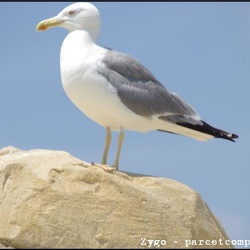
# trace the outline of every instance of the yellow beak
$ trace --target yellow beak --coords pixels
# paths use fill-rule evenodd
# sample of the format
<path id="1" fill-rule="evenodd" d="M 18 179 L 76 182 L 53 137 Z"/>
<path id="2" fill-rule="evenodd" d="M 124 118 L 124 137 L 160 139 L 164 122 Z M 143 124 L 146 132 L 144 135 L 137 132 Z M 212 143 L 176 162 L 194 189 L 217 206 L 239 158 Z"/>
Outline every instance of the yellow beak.
<path id="1" fill-rule="evenodd" d="M 51 28 L 59 25 L 63 22 L 60 20 L 56 19 L 56 17 L 53 17 L 42 21 L 39 23 L 38 24 L 36 28 L 36 31 L 43 31 L 49 28 Z"/>

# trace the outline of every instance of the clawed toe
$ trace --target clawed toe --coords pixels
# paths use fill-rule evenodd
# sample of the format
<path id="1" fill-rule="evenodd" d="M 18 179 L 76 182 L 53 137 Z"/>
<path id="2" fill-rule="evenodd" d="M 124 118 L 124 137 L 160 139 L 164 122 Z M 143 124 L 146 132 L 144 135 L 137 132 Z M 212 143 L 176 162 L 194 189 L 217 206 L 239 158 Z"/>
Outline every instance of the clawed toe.
<path id="1" fill-rule="evenodd" d="M 115 168 L 104 164 L 100 164 L 92 162 L 91 165 L 94 166 L 95 166 L 102 169 L 106 172 L 109 173 L 114 173 L 112 172 L 117 170 Z"/>

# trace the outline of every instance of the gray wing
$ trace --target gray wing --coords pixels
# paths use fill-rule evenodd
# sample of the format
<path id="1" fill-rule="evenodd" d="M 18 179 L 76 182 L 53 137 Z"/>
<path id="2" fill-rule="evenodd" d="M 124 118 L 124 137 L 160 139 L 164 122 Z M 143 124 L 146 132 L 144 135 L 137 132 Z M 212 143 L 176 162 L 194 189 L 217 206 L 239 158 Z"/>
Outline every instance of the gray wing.
<path id="1" fill-rule="evenodd" d="M 155 115 L 171 115 L 173 121 L 173 114 L 177 117 L 192 117 L 198 119 L 200 118 L 193 108 L 178 97 L 177 95 L 170 92 L 155 78 L 151 72 L 147 69 L 136 59 L 126 54 L 117 51 L 109 50 L 106 54 L 100 67 L 97 72 L 107 79 L 117 90 L 118 95 L 124 105 L 137 114 L 142 116 L 149 117 Z"/>

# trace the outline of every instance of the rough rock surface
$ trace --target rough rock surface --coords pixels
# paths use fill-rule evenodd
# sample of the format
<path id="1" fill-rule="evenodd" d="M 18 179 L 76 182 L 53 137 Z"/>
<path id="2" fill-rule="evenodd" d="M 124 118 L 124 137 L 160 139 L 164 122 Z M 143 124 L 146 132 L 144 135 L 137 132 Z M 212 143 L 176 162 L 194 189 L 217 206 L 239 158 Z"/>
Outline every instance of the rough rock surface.
<path id="1" fill-rule="evenodd" d="M 224 243 L 228 238 L 224 229 L 197 192 L 182 184 L 170 179 L 137 175 L 129 173 L 115 172 L 111 173 L 75 158 L 66 152 L 46 150 L 36 150 L 24 151 L 11 147 L 7 147 L 0 150 L 0 246 L 19 248 L 147 248 L 151 247 L 174 248 L 185 248 L 186 240 L 220 240 Z M 223 248 L 232 246 L 206 245 L 203 241 L 202 245 L 192 246 L 192 248 Z M 152 242 L 148 240 L 162 240 Z"/>

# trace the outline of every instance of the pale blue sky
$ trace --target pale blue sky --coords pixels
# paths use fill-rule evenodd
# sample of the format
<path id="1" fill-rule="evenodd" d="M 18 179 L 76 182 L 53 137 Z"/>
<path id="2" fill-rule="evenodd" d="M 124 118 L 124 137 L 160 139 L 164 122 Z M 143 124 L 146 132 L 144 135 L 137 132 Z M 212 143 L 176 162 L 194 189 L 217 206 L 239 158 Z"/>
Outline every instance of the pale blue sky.
<path id="1" fill-rule="evenodd" d="M 250 239 L 250 198 L 249 191 L 250 163 L 249 129 L 250 115 L 250 3 L 108 3 L 96 2 L 95 4 L 102 16 L 102 29 L 97 43 L 135 56 L 171 91 L 175 92 L 195 108 L 203 120 L 216 127 L 239 135 L 239 139 L 234 143 L 225 140 L 217 139 L 204 143 L 186 137 L 157 132 L 141 133 L 126 131 L 120 162 L 120 170 L 174 179 L 187 185 L 197 191 L 219 219 L 231 239 Z M 35 30 L 37 23 L 44 19 L 54 16 L 70 3 L 34 2 L 36 3 L 0 3 L 1 13 L 0 65 L 1 77 L 0 106 L 1 105 L 0 148 L 10 145 L 26 150 L 41 148 L 41 149 L 64 150 L 78 158 L 90 162 L 100 162 L 103 153 L 105 130 L 86 117 L 71 103 L 64 92 L 61 84 L 59 62 L 60 47 L 67 31 L 58 27 L 38 34 Z M 114 134 L 108 161 L 113 164 L 117 144 L 116 133 Z"/>

